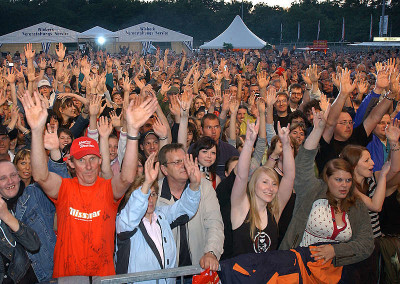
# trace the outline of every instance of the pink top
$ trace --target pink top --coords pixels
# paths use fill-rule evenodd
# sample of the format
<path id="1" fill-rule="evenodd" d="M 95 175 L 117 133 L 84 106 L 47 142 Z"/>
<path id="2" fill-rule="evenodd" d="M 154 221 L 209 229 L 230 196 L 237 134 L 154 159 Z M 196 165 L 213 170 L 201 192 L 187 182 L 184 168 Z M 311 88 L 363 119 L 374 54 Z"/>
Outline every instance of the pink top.
<path id="1" fill-rule="evenodd" d="M 157 222 L 157 215 L 153 212 L 152 216 L 151 217 L 152 221 L 151 222 L 145 217 L 144 216 L 142 220 L 148 234 L 151 238 L 155 244 L 162 260 L 163 266 L 164 264 L 164 252 L 163 250 L 161 229 L 158 223 Z"/>

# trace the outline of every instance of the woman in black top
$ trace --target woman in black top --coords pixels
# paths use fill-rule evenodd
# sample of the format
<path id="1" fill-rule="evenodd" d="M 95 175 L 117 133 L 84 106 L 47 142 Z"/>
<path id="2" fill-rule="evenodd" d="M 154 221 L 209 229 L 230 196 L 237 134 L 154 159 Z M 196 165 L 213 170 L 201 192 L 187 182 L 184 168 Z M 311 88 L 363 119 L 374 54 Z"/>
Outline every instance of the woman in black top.
<path id="1" fill-rule="evenodd" d="M 255 124 L 249 124 L 247 128 L 246 139 L 239 160 L 237 167 L 237 174 L 231 196 L 231 219 L 233 234 L 233 255 L 253 252 L 260 253 L 277 248 L 278 240 L 278 230 L 277 223 L 285 206 L 291 195 L 295 173 L 294 169 L 295 167 L 290 141 L 288 128 L 281 128 L 278 123 L 279 136 L 281 140 L 284 154 L 283 161 L 283 169 L 285 173 L 280 183 L 276 173 L 273 169 L 263 166 L 258 168 L 253 174 L 247 186 L 251 155 L 254 143 L 257 137 L 259 127 L 259 123 Z"/>

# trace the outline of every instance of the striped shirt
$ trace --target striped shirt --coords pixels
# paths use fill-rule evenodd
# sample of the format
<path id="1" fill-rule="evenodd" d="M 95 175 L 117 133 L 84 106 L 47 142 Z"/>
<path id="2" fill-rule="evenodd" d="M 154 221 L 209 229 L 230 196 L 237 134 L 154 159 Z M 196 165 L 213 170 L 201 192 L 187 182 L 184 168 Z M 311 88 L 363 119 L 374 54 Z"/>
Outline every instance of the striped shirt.
<path id="1" fill-rule="evenodd" d="M 379 219 L 379 215 L 377 212 L 369 211 L 369 215 L 371 220 L 371 224 L 374 238 L 380 237 L 382 235 L 380 227 Z M 374 196 L 376 189 L 377 185 L 374 174 L 372 177 L 367 179 L 367 183 L 369 187 L 366 195 L 370 198 L 372 198 Z"/>

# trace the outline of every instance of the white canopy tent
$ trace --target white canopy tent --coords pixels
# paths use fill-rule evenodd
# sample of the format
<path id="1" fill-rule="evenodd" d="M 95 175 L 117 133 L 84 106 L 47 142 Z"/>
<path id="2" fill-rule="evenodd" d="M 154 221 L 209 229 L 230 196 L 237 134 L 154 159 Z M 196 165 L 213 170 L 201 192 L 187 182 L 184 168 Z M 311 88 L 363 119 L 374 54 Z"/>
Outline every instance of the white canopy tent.
<path id="1" fill-rule="evenodd" d="M 77 42 L 78 36 L 78 32 L 44 22 L 32 26 L 1 36 L 0 37 L 0 43 L 5 44 L 35 43 L 54 42 L 70 43 Z"/>
<path id="2" fill-rule="evenodd" d="M 200 46 L 200 49 L 224 49 L 224 43 L 228 44 L 232 44 L 233 48 L 242 49 L 259 49 L 263 48 L 267 43 L 261 39 L 254 34 L 244 23 L 241 18 L 237 15 L 227 29 L 213 40 Z"/>
<path id="3" fill-rule="evenodd" d="M 180 42 L 184 44 L 191 51 L 193 47 L 193 37 L 147 22 L 139 24 L 114 32 L 118 35 L 118 42 L 125 42 L 127 43 L 138 42 L 142 43 L 143 48 L 147 49 L 153 42 L 169 42 L 173 43 Z"/>
<path id="4" fill-rule="evenodd" d="M 109 38 L 116 38 L 117 36 L 117 34 L 116 33 L 106 29 L 99 26 L 96 26 L 79 34 L 78 38 L 81 39 L 96 39 L 100 37 Z"/>

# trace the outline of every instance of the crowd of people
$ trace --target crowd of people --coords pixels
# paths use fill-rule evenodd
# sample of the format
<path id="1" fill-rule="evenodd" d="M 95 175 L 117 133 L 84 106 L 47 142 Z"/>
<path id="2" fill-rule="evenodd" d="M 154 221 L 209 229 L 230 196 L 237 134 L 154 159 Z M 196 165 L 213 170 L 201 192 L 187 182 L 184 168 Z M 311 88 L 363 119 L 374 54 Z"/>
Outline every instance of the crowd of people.
<path id="1" fill-rule="evenodd" d="M 351 267 L 353 283 L 371 283 L 400 281 L 399 276 L 400 222 L 400 118 L 399 51 L 346 52 L 310 53 L 287 48 L 279 49 L 230 51 L 172 52 L 167 49 L 144 55 L 129 51 L 113 55 L 102 51 L 70 52 L 59 42 L 54 55 L 36 52 L 29 43 L 21 53 L 9 54 L 1 60 L 0 81 L 0 283 L 40 283 L 57 278 L 59 283 L 89 283 L 98 277 L 200 264 L 201 268 L 217 271 L 221 261 L 249 253 L 258 254 L 309 246 L 316 263 Z M 161 279 L 162 283 L 175 283 L 175 278 Z M 185 277 L 184 282 L 191 283 L 191 277 Z"/>

